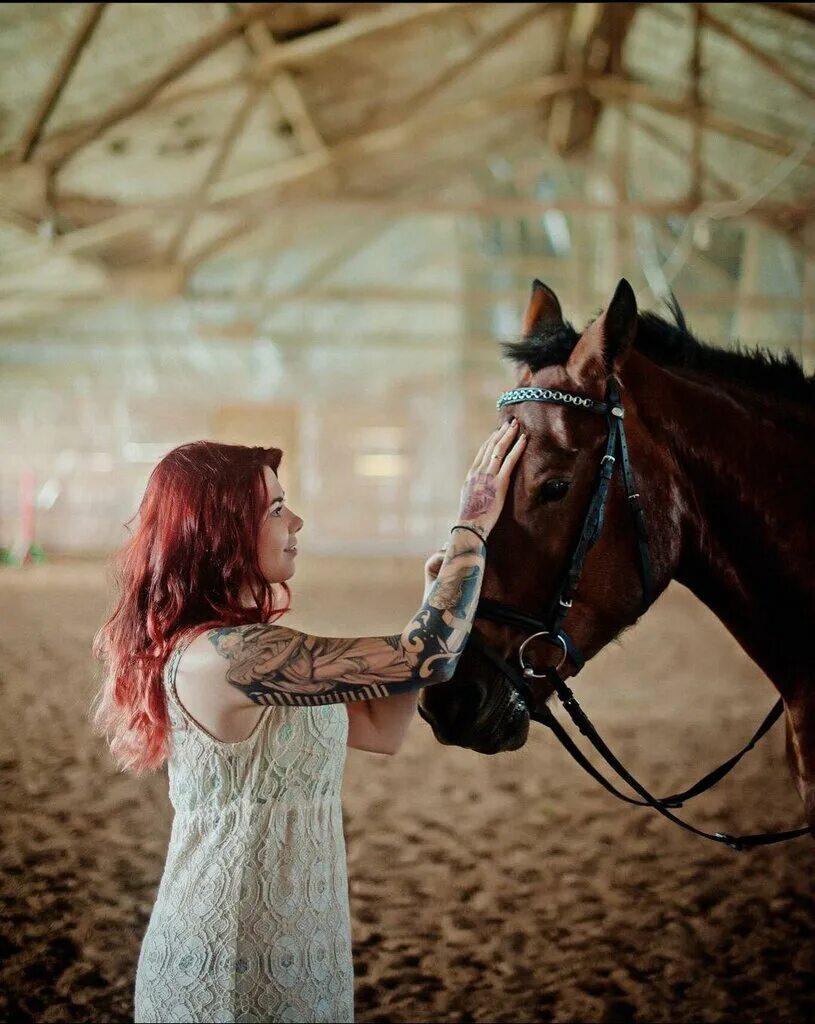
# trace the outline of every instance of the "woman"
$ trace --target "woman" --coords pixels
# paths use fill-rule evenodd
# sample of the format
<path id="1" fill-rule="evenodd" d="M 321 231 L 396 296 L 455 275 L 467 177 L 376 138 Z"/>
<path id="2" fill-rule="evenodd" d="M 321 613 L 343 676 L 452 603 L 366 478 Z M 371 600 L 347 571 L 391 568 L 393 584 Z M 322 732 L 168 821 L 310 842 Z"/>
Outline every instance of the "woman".
<path id="1" fill-rule="evenodd" d="M 346 744 L 366 750 L 396 752 L 415 710 L 419 688 L 449 680 L 469 636 L 482 579 L 486 538 L 498 517 L 525 440 L 514 421 L 494 432 L 481 446 L 463 487 L 461 509 L 445 553 L 428 561 L 425 602 L 400 635 L 346 639 L 314 637 L 274 623 L 288 606 L 287 580 L 295 574 L 296 537 L 304 522 L 289 509 L 277 476 L 281 451 L 201 442 L 174 449 L 154 469 L 141 506 L 136 531 L 121 558 L 120 602 L 97 638 L 97 651 L 107 664 L 107 677 L 97 702 L 96 719 L 122 769 L 157 769 L 167 760 L 174 819 L 165 868 L 139 959 L 136 984 L 137 1022 L 352 1021 L 353 977 L 340 792 Z"/>

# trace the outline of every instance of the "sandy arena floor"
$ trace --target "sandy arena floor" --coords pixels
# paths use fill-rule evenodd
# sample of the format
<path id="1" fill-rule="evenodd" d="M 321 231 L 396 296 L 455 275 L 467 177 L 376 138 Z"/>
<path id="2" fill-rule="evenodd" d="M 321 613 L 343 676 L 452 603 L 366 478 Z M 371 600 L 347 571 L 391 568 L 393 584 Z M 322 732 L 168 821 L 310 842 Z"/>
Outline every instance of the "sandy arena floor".
<path id="1" fill-rule="evenodd" d="M 648 812 L 618 804 L 580 771 L 541 729 L 521 752 L 490 758 L 436 744 L 428 728 L 416 721 L 403 752 L 396 759 L 350 751 L 344 792 L 360 1021 L 800 1022 L 815 1020 L 815 950 L 812 939 L 814 845 L 807 839 L 741 856 L 696 839 Z M 138 949 L 162 868 L 171 819 L 163 774 L 142 781 L 116 774 L 101 743 L 89 735 L 85 711 L 96 679 L 88 648 L 107 601 L 100 567 L 63 565 L 0 573 L 0 759 L 2 770 L 2 930 L 0 934 L 0 1018 L 17 1021 L 115 1022 L 132 1020 L 132 988 Z M 642 624 L 590 665 L 577 685 L 584 704 L 618 755 L 658 792 L 678 789 L 734 752 L 749 736 L 776 697 L 772 688 L 705 608 L 679 588 L 666 593 Z M 398 631 L 419 602 L 422 570 L 417 562 L 312 559 L 298 577 L 292 625 L 342 635 Z M 778 726 L 729 778 L 693 808 L 693 820 L 710 829 L 743 831 L 793 827 L 802 817 L 783 756 L 783 728 Z"/>

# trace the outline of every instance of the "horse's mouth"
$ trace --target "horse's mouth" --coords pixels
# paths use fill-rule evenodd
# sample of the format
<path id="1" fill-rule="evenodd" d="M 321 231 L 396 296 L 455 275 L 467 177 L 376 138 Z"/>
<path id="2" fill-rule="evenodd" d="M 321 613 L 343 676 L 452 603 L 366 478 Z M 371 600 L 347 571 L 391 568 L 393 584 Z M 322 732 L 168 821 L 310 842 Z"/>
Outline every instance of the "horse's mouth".
<path id="1" fill-rule="evenodd" d="M 440 743 L 465 747 L 484 754 L 492 754 L 514 750 L 523 746 L 528 738 L 530 719 L 527 707 L 517 690 L 499 674 L 487 684 L 481 682 L 447 683 L 423 690 L 419 702 L 419 714 L 430 724 L 436 738 Z"/>

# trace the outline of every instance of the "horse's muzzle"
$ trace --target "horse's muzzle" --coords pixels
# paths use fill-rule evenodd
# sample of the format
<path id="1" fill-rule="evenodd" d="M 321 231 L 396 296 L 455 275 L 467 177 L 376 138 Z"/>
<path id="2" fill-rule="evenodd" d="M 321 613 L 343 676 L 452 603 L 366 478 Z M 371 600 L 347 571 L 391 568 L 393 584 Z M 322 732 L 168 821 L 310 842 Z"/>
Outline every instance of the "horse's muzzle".
<path id="1" fill-rule="evenodd" d="M 527 707 L 517 690 L 502 673 L 473 655 L 468 654 L 451 682 L 434 685 L 422 691 L 419 703 L 419 713 L 431 726 L 438 742 L 461 746 L 486 754 L 515 750 L 524 745 L 528 737 L 530 719 Z"/>

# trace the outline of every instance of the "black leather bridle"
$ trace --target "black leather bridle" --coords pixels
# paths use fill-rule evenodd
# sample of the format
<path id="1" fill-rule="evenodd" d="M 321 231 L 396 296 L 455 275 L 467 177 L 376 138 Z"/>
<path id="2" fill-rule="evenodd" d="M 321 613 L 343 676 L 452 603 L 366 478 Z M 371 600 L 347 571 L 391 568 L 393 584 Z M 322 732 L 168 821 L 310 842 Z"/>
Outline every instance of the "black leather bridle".
<path id="1" fill-rule="evenodd" d="M 644 613 L 653 601 L 652 577 L 647 530 L 630 459 L 624 425 L 625 413 L 616 383 L 609 381 L 605 402 L 556 389 L 518 388 L 503 393 L 497 403 L 498 409 L 529 401 L 571 406 L 608 418 L 607 446 L 601 461 L 599 479 L 570 562 L 562 582 L 542 619 L 505 604 L 482 598 L 475 617 L 531 631 L 518 650 L 520 673 L 474 630 L 470 642 L 509 680 L 517 707 L 526 711 L 531 719 L 549 727 L 570 755 L 611 794 L 628 803 L 651 807 L 677 825 L 697 835 L 740 851 L 793 839 L 811 833 L 809 827 L 783 832 L 736 836 L 720 832 L 710 834 L 684 821 L 671 812 L 693 797 L 709 789 L 732 770 L 781 716 L 784 702 L 779 699 L 747 744 L 736 754 L 685 791 L 662 798 L 654 797 L 618 760 L 596 730 L 559 672 L 567 661 L 571 661 L 576 674 L 585 665 L 585 657 L 562 626 L 572 605 L 588 554 L 602 530 L 611 482 L 618 462 L 621 466 L 624 485 L 637 539 L 643 589 L 641 609 Z M 547 706 L 539 708 L 526 680 L 531 678 L 546 679 L 573 722 L 606 762 L 643 799 L 639 800 L 623 794 L 591 764 Z M 527 647 L 539 639 L 556 646 L 563 652 L 557 666 L 548 666 L 538 673 L 527 661 Z"/>

